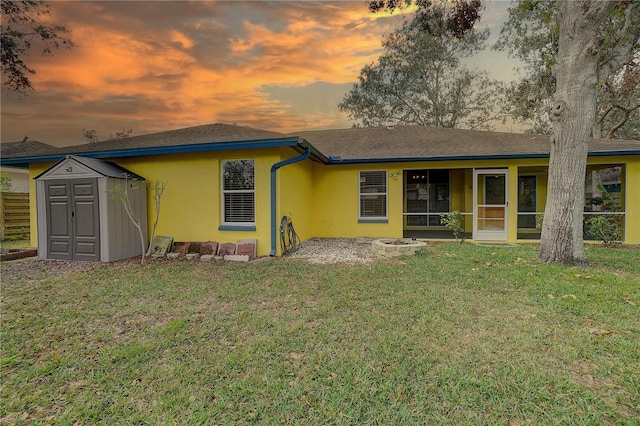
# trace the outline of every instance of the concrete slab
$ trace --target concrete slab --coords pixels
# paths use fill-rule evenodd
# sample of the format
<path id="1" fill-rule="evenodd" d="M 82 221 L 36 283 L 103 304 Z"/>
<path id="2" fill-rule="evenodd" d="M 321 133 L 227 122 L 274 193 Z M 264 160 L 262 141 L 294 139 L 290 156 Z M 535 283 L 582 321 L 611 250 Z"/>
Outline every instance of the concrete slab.
<path id="1" fill-rule="evenodd" d="M 170 250 L 173 244 L 173 237 L 167 236 L 158 235 L 154 237 L 151 246 L 151 254 L 152 256 L 156 255 L 160 255 L 162 257 Z"/>
<path id="2" fill-rule="evenodd" d="M 205 262 L 211 262 L 215 260 L 215 256 L 213 255 L 203 255 L 200 257 L 200 261 Z"/>

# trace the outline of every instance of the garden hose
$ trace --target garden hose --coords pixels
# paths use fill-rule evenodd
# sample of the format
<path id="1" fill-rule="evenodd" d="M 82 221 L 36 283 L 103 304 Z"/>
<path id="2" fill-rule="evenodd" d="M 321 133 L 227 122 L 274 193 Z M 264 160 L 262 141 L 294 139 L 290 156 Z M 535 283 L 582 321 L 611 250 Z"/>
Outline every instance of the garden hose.
<path id="1" fill-rule="evenodd" d="M 280 234 L 281 246 L 283 254 L 288 254 L 293 253 L 298 250 L 301 242 L 300 239 L 296 233 L 291 220 L 290 216 L 283 216 L 280 227 Z"/>

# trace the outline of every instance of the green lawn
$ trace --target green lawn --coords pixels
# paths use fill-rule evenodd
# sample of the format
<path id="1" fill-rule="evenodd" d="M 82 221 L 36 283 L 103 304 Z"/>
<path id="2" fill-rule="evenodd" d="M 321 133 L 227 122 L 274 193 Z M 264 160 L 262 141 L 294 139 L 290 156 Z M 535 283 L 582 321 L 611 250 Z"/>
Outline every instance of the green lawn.
<path id="1" fill-rule="evenodd" d="M 539 263 L 535 246 L 513 247 L 481 247 L 468 244 L 432 244 L 425 255 L 365 265 L 314 265 L 301 260 L 283 259 L 253 264 L 223 264 L 175 262 L 153 262 L 145 267 L 131 261 L 100 266 L 87 271 L 37 281 L 2 279 L 0 424 L 335 424 L 339 425 L 472 424 L 638 424 L 640 413 L 640 250 L 588 247 L 591 268 L 567 268 Z"/>
<path id="2" fill-rule="evenodd" d="M 6 251 L 13 249 L 25 249 L 31 247 L 30 241 L 25 239 L 19 239 L 17 240 L 4 240 L 0 241 L 0 252 L 4 253 Z"/>

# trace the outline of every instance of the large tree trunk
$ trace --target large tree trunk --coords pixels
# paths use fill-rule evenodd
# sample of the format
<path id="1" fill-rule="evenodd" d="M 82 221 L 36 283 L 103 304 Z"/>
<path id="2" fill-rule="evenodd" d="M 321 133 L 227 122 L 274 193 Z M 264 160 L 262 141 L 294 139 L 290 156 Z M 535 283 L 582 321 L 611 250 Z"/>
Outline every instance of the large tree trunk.
<path id="1" fill-rule="evenodd" d="M 587 263 L 583 240 L 583 213 L 584 209 L 586 162 L 591 131 L 595 119 L 598 76 L 598 26 L 615 6 L 616 2 L 581 0 L 577 1 L 562 1 L 560 7 L 560 29 L 558 58 L 554 71 L 557 85 L 555 99 L 551 112 L 554 121 L 551 143 L 547 200 L 543 224 L 539 257 L 546 262 L 558 262 L 566 265 Z"/>

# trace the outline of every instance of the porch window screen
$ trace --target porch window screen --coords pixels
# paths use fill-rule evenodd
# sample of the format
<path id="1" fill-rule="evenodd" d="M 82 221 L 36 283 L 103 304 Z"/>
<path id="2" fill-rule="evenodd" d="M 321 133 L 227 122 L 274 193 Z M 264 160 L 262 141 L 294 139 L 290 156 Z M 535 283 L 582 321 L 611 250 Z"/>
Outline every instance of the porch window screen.
<path id="1" fill-rule="evenodd" d="M 359 209 L 360 219 L 387 219 L 387 171 L 360 171 L 359 176 L 359 200 L 360 204 Z"/>
<path id="2" fill-rule="evenodd" d="M 255 196 L 254 173 L 254 160 L 234 160 L 222 162 L 223 198 L 223 220 L 224 224 L 238 224 L 242 225 L 253 224 L 255 221 Z"/>

